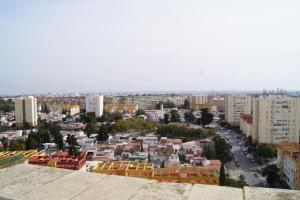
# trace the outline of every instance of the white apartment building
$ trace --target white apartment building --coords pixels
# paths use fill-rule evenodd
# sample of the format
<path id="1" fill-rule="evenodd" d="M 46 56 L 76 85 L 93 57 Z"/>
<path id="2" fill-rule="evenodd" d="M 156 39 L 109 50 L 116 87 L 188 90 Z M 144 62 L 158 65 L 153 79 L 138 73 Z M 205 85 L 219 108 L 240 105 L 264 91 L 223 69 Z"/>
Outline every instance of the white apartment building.
<path id="1" fill-rule="evenodd" d="M 21 97 L 16 99 L 15 102 L 15 112 L 16 126 L 18 127 L 22 127 L 24 123 L 28 123 L 31 126 L 36 126 L 38 117 L 37 114 L 37 101 L 35 97 L 31 96 L 27 96 L 25 97 Z"/>
<path id="2" fill-rule="evenodd" d="M 272 95 L 270 96 L 261 96 L 253 100 L 253 123 L 252 138 L 260 143 L 267 143 L 276 144 L 282 141 L 287 141 L 299 143 L 300 131 L 300 99 L 288 97 L 283 95 Z"/>
<path id="3" fill-rule="evenodd" d="M 242 115 L 247 114 L 251 114 L 252 101 L 252 97 L 250 96 L 226 96 L 225 99 L 225 121 L 231 125 L 235 126 L 239 126 L 240 124 L 240 120 Z"/>
<path id="4" fill-rule="evenodd" d="M 86 111 L 87 113 L 92 112 L 94 112 L 96 116 L 97 117 L 101 117 L 103 114 L 104 105 L 103 104 L 103 96 L 101 95 L 90 95 L 92 96 L 87 96 L 86 99 Z"/>

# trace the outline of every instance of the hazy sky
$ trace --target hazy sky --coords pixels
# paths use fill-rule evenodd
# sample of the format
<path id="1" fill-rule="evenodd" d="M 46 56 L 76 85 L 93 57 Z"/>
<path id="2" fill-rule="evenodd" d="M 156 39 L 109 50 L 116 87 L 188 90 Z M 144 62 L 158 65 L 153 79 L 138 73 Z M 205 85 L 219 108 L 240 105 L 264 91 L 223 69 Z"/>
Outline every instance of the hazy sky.
<path id="1" fill-rule="evenodd" d="M 40 1 L 8 0 L 0 2 L 0 94 L 9 94 L 47 92 L 90 92 L 113 91 L 144 91 L 189 90 L 247 90 L 283 88 L 292 90 L 300 88 L 300 0 L 184 0 L 86 0 L 78 1 L 56 0 Z"/>

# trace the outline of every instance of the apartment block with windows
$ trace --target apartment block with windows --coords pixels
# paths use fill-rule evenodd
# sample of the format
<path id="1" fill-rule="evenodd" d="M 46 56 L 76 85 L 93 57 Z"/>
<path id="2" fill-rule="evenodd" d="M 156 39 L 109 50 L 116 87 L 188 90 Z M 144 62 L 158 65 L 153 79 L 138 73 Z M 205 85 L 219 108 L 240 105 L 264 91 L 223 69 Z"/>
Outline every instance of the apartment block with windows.
<path id="1" fill-rule="evenodd" d="M 226 96 L 225 99 L 225 121 L 231 125 L 234 126 L 239 126 L 240 124 L 241 116 L 245 114 L 251 114 L 252 102 L 252 97 L 250 96 Z"/>
<path id="2" fill-rule="evenodd" d="M 300 99 L 288 97 L 283 95 L 274 95 L 270 96 L 262 96 L 253 100 L 253 122 L 252 127 L 253 129 L 251 133 L 253 140 L 259 143 L 264 143 L 277 144 L 282 141 L 289 141 L 299 143 L 300 131 Z"/>
<path id="3" fill-rule="evenodd" d="M 31 96 L 27 96 L 25 97 L 20 97 L 16 99 L 15 104 L 15 114 L 16 126 L 19 127 L 23 127 L 24 123 L 28 123 L 31 126 L 36 126 L 38 117 L 37 114 L 37 101 L 35 97 Z"/>

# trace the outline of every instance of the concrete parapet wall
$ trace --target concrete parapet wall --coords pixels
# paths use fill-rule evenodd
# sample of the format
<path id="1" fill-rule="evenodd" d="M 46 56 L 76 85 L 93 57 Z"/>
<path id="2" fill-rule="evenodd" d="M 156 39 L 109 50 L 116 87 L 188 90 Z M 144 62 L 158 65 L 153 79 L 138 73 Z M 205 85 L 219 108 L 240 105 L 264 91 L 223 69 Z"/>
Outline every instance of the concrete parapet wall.
<path id="1" fill-rule="evenodd" d="M 22 200 L 49 199 L 57 200 L 64 199 L 73 199 L 77 200 L 81 199 L 88 200 L 98 199 L 134 200 L 160 199 L 161 200 L 197 200 L 270 200 L 277 200 L 300 199 L 300 191 L 280 190 L 274 189 L 246 187 L 243 189 L 206 185 L 195 184 L 195 185 L 179 183 L 164 183 L 153 180 L 149 180 L 145 179 L 111 175 L 107 175 L 62 169 L 47 167 L 43 167 L 26 164 L 22 164 L 7 168 L 0 169 L 0 199 L 18 199 Z"/>

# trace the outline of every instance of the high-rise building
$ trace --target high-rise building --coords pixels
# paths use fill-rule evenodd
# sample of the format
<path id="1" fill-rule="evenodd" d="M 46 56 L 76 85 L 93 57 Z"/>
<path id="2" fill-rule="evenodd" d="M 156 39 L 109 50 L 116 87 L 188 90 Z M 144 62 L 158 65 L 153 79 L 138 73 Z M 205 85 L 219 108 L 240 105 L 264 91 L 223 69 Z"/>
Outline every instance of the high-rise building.
<path id="1" fill-rule="evenodd" d="M 37 112 L 37 101 L 35 97 L 31 96 L 27 96 L 25 97 L 21 97 L 16 99 L 15 104 L 15 113 L 16 125 L 17 127 L 21 127 L 25 124 L 23 123 L 27 123 L 31 126 L 36 126 L 37 124 L 37 117 L 38 119 Z"/>
<path id="2" fill-rule="evenodd" d="M 253 100 L 252 127 L 251 135 L 253 140 L 261 143 L 265 143 L 276 144 L 282 141 L 287 141 L 299 143 L 300 131 L 300 99 L 288 97 L 283 95 L 273 95 L 269 96 L 261 96 Z"/>
<path id="3" fill-rule="evenodd" d="M 250 96 L 226 96 L 225 99 L 225 121 L 231 125 L 234 126 L 239 126 L 240 124 L 240 120 L 242 115 L 247 114 L 251 114 L 252 106 L 252 97 Z"/>
<path id="4" fill-rule="evenodd" d="M 92 112 L 94 112 L 96 116 L 97 117 L 101 117 L 103 113 L 103 107 L 104 109 L 103 102 L 103 96 L 101 95 L 91 95 L 86 97 L 86 111 L 87 113 Z"/>

